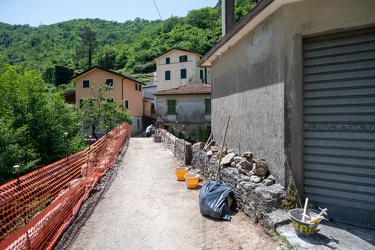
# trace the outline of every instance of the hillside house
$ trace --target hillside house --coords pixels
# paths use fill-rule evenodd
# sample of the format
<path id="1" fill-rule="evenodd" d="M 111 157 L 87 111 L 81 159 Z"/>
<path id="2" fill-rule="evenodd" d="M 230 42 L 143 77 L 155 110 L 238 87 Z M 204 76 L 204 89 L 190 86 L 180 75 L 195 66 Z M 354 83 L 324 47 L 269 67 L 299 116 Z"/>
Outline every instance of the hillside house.
<path id="1" fill-rule="evenodd" d="M 211 82 L 211 71 L 209 67 L 198 67 L 197 62 L 201 59 L 202 55 L 192 51 L 177 48 L 173 48 L 159 56 L 155 59 L 156 63 L 157 73 L 157 91 L 161 91 L 164 90 L 178 87 L 189 83 L 196 82 L 201 82 L 210 86 Z"/>
<path id="2" fill-rule="evenodd" d="M 226 142 L 231 149 L 243 151 L 250 150 L 258 157 L 265 158 L 268 163 L 271 172 L 282 185 L 286 185 L 288 175 L 292 173 L 302 199 L 308 197 L 314 207 L 328 208 L 330 220 L 375 228 L 375 80 L 375 0 L 261 0 L 245 17 L 232 27 L 226 27 L 224 37 L 199 61 L 198 66 L 212 67 L 212 130 L 214 139 L 218 142 L 222 141 L 222 130 L 229 114 L 231 117 Z M 223 14 L 227 17 L 233 17 L 235 13 L 227 13 L 224 7 Z M 235 1 L 223 0 L 224 6 Z"/>
<path id="3" fill-rule="evenodd" d="M 115 72 L 98 66 L 95 66 L 75 76 L 73 79 L 76 85 L 76 106 L 80 107 L 80 101 L 84 98 L 92 95 L 91 88 L 98 88 L 104 84 L 110 88 L 107 93 L 109 98 L 110 98 L 116 103 L 122 106 L 123 110 L 127 111 L 133 118 L 133 124 L 131 127 L 131 133 L 134 134 L 142 131 L 142 117 L 144 113 L 144 109 L 150 110 L 151 102 L 142 98 L 142 88 L 145 84 Z"/>
<path id="4" fill-rule="evenodd" d="M 158 91 L 154 94 L 157 100 L 158 106 L 157 115 L 158 113 L 158 121 L 168 124 L 171 124 L 180 131 L 185 131 L 186 134 L 199 139 L 199 133 L 203 130 L 211 132 L 211 86 L 197 82 L 183 85 L 178 87 L 160 91 Z"/>
<path id="5" fill-rule="evenodd" d="M 144 99 L 149 101 L 150 102 L 149 106 L 144 108 L 145 112 L 144 110 L 145 115 L 150 116 L 155 115 L 156 103 L 155 97 L 154 94 L 157 90 L 157 85 L 156 85 L 152 83 L 150 84 L 145 84 L 147 85 L 142 88 L 142 94 Z"/>

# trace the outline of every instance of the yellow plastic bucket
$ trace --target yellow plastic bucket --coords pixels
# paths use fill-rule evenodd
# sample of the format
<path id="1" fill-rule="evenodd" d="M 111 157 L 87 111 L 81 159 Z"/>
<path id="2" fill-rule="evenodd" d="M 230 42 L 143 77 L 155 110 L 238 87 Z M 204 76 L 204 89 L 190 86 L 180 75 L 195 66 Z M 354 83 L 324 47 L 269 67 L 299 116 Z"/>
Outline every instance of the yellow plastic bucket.
<path id="1" fill-rule="evenodd" d="M 186 167 L 177 167 L 179 168 L 175 168 L 175 172 L 177 179 L 178 180 L 182 181 L 185 180 L 185 177 L 184 177 L 187 172 L 188 172 L 188 168 Z"/>
<path id="2" fill-rule="evenodd" d="M 185 181 L 186 181 L 187 188 L 196 188 L 198 186 L 199 178 L 199 174 L 192 174 L 188 173 L 183 177 L 185 177 Z"/>

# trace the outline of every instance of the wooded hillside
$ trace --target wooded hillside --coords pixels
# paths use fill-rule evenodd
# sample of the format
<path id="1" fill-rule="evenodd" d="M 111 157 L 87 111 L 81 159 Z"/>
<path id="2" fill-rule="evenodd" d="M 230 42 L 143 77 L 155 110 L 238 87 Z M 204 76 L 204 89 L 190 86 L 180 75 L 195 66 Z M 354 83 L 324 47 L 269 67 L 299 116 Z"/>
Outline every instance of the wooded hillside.
<path id="1" fill-rule="evenodd" d="M 209 7 L 190 11 L 186 17 L 172 17 L 165 20 L 150 21 L 138 18 L 122 23 L 97 19 L 77 19 L 50 25 L 41 25 L 37 27 L 32 27 L 28 25 L 11 25 L 0 22 L 0 54 L 6 63 L 29 70 L 35 70 L 41 72 L 45 81 L 56 85 L 63 84 L 76 72 L 82 71 L 88 68 L 87 58 L 80 54 L 84 40 L 85 29 L 89 28 L 92 32 L 96 43 L 92 55 L 92 65 L 99 65 L 129 76 L 144 75 L 155 71 L 155 64 L 154 60 L 157 56 L 174 47 L 178 47 L 204 54 L 221 38 L 221 0 L 213 9 Z M 252 1 L 236 0 L 236 22 L 242 17 L 255 5 Z"/>
<path id="2" fill-rule="evenodd" d="M 72 105 L 65 102 L 62 96 L 62 91 L 74 90 L 74 85 L 71 81 L 73 75 L 86 69 L 91 65 L 98 65 L 138 79 L 142 81 L 147 80 L 147 75 L 155 71 L 155 57 L 174 47 L 195 51 L 204 54 L 221 38 L 221 9 L 219 0 L 217 7 L 190 11 L 186 17 L 172 17 L 166 20 L 150 21 L 138 19 L 121 23 L 96 19 L 80 19 L 36 27 L 25 25 L 11 25 L 0 22 L 0 94 L 2 98 L 0 104 L 0 185 L 9 181 L 15 177 L 13 166 L 20 165 L 19 172 L 22 175 L 76 152 L 87 146 L 84 140 L 87 136 L 80 131 L 94 121 L 97 128 L 111 128 L 124 121 L 131 121 L 129 113 L 118 114 L 121 110 L 118 105 L 105 101 L 105 105 L 86 105 L 87 109 L 77 109 Z M 243 17 L 254 4 L 246 0 L 236 0 L 236 19 Z M 106 100 L 103 95 L 96 100 Z M 111 119 L 103 118 L 107 114 Z M 92 129 L 94 136 L 96 130 Z"/>

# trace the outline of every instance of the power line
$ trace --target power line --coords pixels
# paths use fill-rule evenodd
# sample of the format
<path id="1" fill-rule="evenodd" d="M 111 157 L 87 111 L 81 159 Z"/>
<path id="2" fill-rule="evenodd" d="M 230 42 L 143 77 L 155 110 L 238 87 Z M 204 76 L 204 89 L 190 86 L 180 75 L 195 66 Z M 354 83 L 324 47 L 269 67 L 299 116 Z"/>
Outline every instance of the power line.
<path id="1" fill-rule="evenodd" d="M 155 0 L 153 0 L 155 6 L 159 15 L 160 19 L 163 20 L 159 11 L 156 3 Z"/>

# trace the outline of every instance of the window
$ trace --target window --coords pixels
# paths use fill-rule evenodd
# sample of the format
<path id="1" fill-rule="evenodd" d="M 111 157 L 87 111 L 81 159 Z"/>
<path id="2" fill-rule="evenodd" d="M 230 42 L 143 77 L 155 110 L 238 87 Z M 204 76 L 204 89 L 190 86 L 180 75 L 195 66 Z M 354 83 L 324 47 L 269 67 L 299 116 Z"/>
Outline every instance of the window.
<path id="1" fill-rule="evenodd" d="M 181 79 L 186 79 L 186 69 L 181 69 L 180 73 L 181 77 Z"/>
<path id="2" fill-rule="evenodd" d="M 90 81 L 88 80 L 83 80 L 82 83 L 82 87 L 85 88 L 89 88 L 90 86 Z"/>
<path id="3" fill-rule="evenodd" d="M 138 87 L 139 92 L 140 91 L 142 91 L 142 86 L 140 84 Z"/>
<path id="4" fill-rule="evenodd" d="M 127 110 L 129 107 L 129 101 L 127 100 L 125 100 L 124 105 Z"/>
<path id="5" fill-rule="evenodd" d="M 211 134 L 212 130 L 211 132 L 211 126 L 208 125 L 206 128 L 206 132 L 209 134 Z"/>
<path id="6" fill-rule="evenodd" d="M 135 84 L 135 90 L 139 91 L 138 90 L 138 84 Z"/>
<path id="7" fill-rule="evenodd" d="M 165 71 L 165 80 L 170 80 L 171 79 L 170 75 L 170 71 Z"/>
<path id="8" fill-rule="evenodd" d="M 114 79 L 106 79 L 105 86 L 106 84 L 107 89 L 112 89 L 114 86 Z"/>
<path id="9" fill-rule="evenodd" d="M 205 99 L 205 114 L 211 114 L 211 99 Z"/>
<path id="10" fill-rule="evenodd" d="M 204 79 L 203 72 L 202 68 L 200 71 L 200 79 Z"/>
<path id="11" fill-rule="evenodd" d="M 187 62 L 187 55 L 183 55 L 179 57 L 180 62 Z"/>
<path id="12" fill-rule="evenodd" d="M 167 113 L 170 114 L 176 114 L 176 100 L 167 100 Z"/>
<path id="13" fill-rule="evenodd" d="M 170 58 L 168 56 L 166 59 L 166 64 L 170 64 Z"/>
<path id="14" fill-rule="evenodd" d="M 109 97 L 111 98 L 107 98 L 107 102 L 111 103 L 115 102 L 114 101 L 113 97 Z"/>

